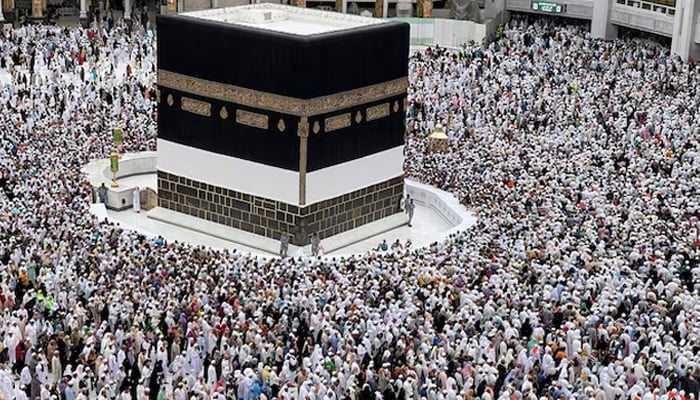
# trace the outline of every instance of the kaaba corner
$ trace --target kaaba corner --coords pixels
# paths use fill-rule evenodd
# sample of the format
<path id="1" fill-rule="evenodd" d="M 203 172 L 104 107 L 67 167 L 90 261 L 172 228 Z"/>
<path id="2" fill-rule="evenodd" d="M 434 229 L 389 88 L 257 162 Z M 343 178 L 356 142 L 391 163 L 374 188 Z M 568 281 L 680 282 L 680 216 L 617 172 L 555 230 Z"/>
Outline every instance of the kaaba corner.
<path id="1" fill-rule="evenodd" d="M 403 153 L 409 43 L 409 27 L 406 23 L 272 4 L 259 4 L 158 16 L 158 104 L 158 178 L 159 206 L 275 239 L 288 232 L 294 245 L 306 245 L 312 232 L 325 238 L 395 214 L 403 193 Z"/>

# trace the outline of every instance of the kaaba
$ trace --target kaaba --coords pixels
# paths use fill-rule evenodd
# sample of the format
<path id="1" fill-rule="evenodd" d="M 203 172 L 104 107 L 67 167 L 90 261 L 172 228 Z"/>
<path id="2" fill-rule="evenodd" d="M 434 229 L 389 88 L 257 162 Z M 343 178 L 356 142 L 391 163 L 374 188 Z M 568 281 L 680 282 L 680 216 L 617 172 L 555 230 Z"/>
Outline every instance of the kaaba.
<path id="1" fill-rule="evenodd" d="M 158 206 L 277 240 L 285 231 L 294 245 L 306 245 L 315 232 L 322 239 L 398 213 L 403 191 L 403 154 L 410 25 L 398 22 L 275 4 L 255 4 L 158 17 Z"/>

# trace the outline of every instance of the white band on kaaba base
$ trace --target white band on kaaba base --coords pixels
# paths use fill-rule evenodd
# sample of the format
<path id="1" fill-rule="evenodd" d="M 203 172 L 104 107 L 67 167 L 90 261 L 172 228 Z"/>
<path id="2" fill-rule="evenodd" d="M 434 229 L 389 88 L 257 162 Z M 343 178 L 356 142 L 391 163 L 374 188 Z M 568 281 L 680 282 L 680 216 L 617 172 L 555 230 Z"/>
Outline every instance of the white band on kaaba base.
<path id="1" fill-rule="evenodd" d="M 178 144 L 170 141 L 158 139 L 158 170 L 163 171 L 213 185 L 295 205 L 299 205 L 299 173 L 296 172 L 206 151 Z M 311 204 L 328 199 L 402 175 L 403 157 L 403 145 L 365 157 L 311 172 L 306 174 L 306 204 Z"/>

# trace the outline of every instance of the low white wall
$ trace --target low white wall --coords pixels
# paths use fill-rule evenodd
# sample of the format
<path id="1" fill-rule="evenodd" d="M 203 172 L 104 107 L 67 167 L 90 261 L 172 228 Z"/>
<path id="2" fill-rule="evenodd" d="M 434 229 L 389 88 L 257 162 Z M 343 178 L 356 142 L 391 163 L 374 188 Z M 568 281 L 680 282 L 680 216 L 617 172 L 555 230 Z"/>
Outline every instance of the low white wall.
<path id="1" fill-rule="evenodd" d="M 106 202 L 105 205 L 108 209 L 121 210 L 127 209 L 133 207 L 133 193 L 136 189 L 133 187 L 124 187 L 112 188 L 107 185 L 108 189 Z"/>
<path id="2" fill-rule="evenodd" d="M 458 47 L 471 40 L 477 42 L 481 42 L 489 33 L 493 33 L 488 30 L 490 27 L 495 32 L 496 24 L 495 28 L 485 24 L 478 24 L 471 21 L 457 20 L 434 18 L 394 18 L 410 24 L 410 39 L 412 45 L 428 45 L 437 44 L 443 46 L 454 47 Z"/>
<path id="3" fill-rule="evenodd" d="M 122 154 L 119 163 L 119 170 L 117 173 L 117 179 L 130 176 L 143 174 L 156 173 L 157 169 L 157 152 L 148 151 L 150 152 L 130 153 Z M 108 158 L 92 161 L 82 168 L 81 172 L 85 173 L 90 183 L 100 187 L 101 183 L 110 184 L 112 179 L 112 173 L 110 169 L 110 162 Z"/>
<path id="4" fill-rule="evenodd" d="M 450 193 L 438 189 L 432 186 L 420 183 L 409 179 L 405 179 L 405 193 L 410 195 L 414 202 L 432 209 L 453 227 L 445 234 L 465 230 L 474 223 L 475 217 L 458 200 L 455 196 Z"/>
<path id="5" fill-rule="evenodd" d="M 106 206 L 111 209 L 116 209 L 120 210 L 132 207 L 133 203 L 133 195 L 134 187 L 128 187 L 121 185 L 115 189 L 111 187 L 112 176 L 109 159 L 99 159 L 91 162 L 81 169 L 96 192 L 103 182 L 108 189 Z M 124 153 L 119 162 L 119 170 L 117 174 L 117 179 L 129 176 L 145 174 L 155 174 L 157 171 L 157 157 L 156 152 Z"/>
<path id="6" fill-rule="evenodd" d="M 123 155 L 119 163 L 119 170 L 117 174 L 117 178 L 150 173 L 155 173 L 157 170 L 157 157 L 155 152 L 144 152 L 140 153 Z M 104 176 L 111 181 L 112 174 L 108 164 L 103 173 Z"/>
<path id="7" fill-rule="evenodd" d="M 648 32 L 670 37 L 673 35 L 674 17 L 662 13 L 624 5 L 617 4 L 613 4 L 609 22 L 616 24 L 633 28 Z"/>

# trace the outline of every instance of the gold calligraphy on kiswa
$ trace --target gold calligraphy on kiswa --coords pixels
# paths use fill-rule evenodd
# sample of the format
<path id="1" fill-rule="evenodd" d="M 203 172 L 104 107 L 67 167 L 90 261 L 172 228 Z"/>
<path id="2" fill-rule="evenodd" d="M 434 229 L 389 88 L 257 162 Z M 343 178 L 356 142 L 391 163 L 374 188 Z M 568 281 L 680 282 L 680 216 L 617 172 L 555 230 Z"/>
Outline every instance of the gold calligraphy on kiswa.
<path id="1" fill-rule="evenodd" d="M 236 109 L 236 122 L 240 124 L 256 128 L 261 129 L 267 130 L 269 126 L 269 119 L 267 115 L 265 115 L 241 109 Z"/>
<path id="2" fill-rule="evenodd" d="M 329 132 L 349 127 L 351 124 L 351 114 L 349 113 L 342 114 L 326 118 L 324 122 L 325 132 Z"/>
<path id="3" fill-rule="evenodd" d="M 165 70 L 158 70 L 158 85 L 199 96 L 230 102 L 244 106 L 291 115 L 302 116 L 313 116 L 342 110 L 381 100 L 398 95 L 405 95 L 408 84 L 407 77 L 398 78 L 389 81 L 338 93 L 309 99 L 302 99 L 265 92 L 233 85 L 225 84 L 193 77 Z"/>
<path id="4" fill-rule="evenodd" d="M 211 104 L 207 102 L 186 97 L 181 97 L 181 110 L 189 112 L 202 116 L 209 117 L 211 116 Z"/>
<path id="5" fill-rule="evenodd" d="M 390 115 L 390 107 L 389 103 L 384 103 L 369 107 L 366 110 L 366 119 L 368 122 L 371 121 L 386 117 Z"/>

